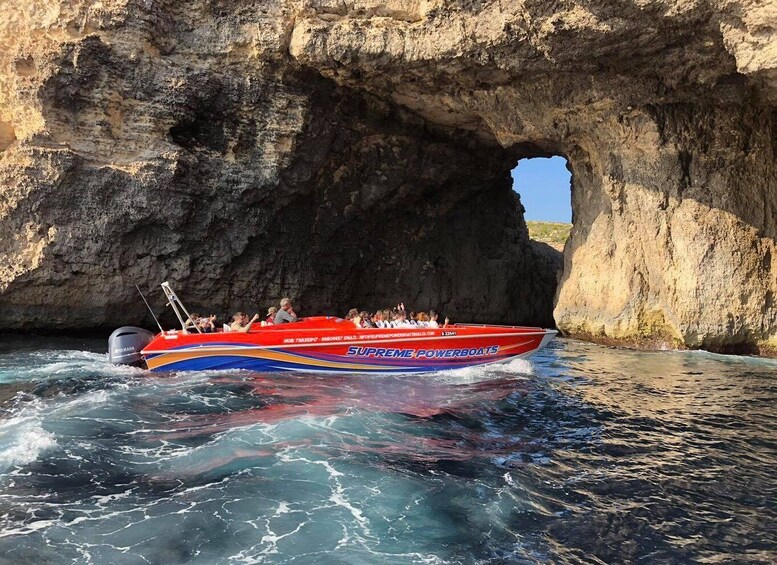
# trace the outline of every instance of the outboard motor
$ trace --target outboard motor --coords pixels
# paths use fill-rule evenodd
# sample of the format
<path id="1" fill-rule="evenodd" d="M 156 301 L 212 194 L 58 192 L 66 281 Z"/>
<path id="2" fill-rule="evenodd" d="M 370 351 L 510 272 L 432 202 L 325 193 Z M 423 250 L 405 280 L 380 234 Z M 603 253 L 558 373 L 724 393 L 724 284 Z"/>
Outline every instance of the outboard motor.
<path id="1" fill-rule="evenodd" d="M 108 341 L 109 351 L 109 361 L 114 364 L 125 364 L 130 365 L 142 363 L 141 350 L 154 339 L 154 334 L 146 329 L 129 326 L 125 326 L 117 329 L 111 334 Z"/>

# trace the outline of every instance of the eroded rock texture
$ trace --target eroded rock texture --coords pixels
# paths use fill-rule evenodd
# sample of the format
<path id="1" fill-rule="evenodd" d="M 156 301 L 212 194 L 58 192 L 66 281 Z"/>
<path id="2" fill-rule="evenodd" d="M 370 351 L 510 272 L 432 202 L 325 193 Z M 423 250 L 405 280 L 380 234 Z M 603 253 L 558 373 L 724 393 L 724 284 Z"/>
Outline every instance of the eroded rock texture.
<path id="1" fill-rule="evenodd" d="M 619 2 L 589 1 L 413 2 L 294 2 L 115 0 L 66 2 L 5 0 L 12 17 L 0 20 L 0 241 L 0 326 L 5 327 L 79 327 L 140 321 L 145 314 L 133 291 L 170 279 L 192 303 L 218 311 L 267 305 L 285 293 L 295 298 L 305 313 L 384 305 L 401 299 L 419 308 L 436 307 L 462 320 L 553 324 L 552 310 L 559 328 L 574 335 L 717 349 L 766 350 L 777 347 L 777 168 L 777 9 L 771 2 L 731 1 Z M 565 249 L 563 278 L 557 291 L 553 260 L 530 244 L 509 173 L 521 156 L 566 155 L 573 173 L 573 231 Z"/>

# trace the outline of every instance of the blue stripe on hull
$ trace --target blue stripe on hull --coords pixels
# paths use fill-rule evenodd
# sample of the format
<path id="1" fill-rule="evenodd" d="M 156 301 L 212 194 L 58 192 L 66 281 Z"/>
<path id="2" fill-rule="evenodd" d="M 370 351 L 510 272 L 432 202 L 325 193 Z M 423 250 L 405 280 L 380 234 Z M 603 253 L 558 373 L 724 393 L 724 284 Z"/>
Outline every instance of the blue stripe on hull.
<path id="1" fill-rule="evenodd" d="M 430 364 L 421 364 L 410 366 L 377 366 L 373 369 L 363 370 L 355 370 L 351 368 L 340 368 L 302 364 L 235 355 L 214 355 L 183 360 L 168 364 L 152 370 L 159 372 L 202 370 L 217 370 L 242 369 L 260 372 L 277 372 L 281 371 L 347 373 L 369 372 L 380 373 L 408 373 L 441 371 L 505 361 L 512 358 L 521 356 L 505 356 L 477 362 L 464 363 L 460 362 L 450 363 L 444 365 Z M 364 360 L 347 358 L 342 361 L 364 363 Z"/>

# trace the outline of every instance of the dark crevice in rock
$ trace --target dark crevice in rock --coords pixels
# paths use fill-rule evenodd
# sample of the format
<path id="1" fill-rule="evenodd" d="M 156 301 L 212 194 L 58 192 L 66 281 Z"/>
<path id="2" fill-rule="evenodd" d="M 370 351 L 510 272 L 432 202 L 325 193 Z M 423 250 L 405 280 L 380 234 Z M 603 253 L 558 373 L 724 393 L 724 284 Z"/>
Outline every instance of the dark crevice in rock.
<path id="1" fill-rule="evenodd" d="M 226 141 L 224 131 L 224 120 L 222 116 L 200 111 L 193 116 L 170 128 L 170 135 L 173 142 L 186 149 L 192 150 L 199 149 L 206 149 L 223 153 L 226 148 Z"/>

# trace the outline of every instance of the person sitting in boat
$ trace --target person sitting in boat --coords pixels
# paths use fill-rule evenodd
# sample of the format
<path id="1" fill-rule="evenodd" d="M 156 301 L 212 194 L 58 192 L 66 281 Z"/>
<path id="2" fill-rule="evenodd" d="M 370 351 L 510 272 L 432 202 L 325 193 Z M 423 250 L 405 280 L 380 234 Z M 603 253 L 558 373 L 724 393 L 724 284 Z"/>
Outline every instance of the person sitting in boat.
<path id="1" fill-rule="evenodd" d="M 298 318 L 293 309 L 291 300 L 285 296 L 280 302 L 280 309 L 275 316 L 274 321 L 275 324 L 279 324 L 292 322 L 296 322 Z"/>
<path id="2" fill-rule="evenodd" d="M 276 314 L 277 314 L 278 310 L 277 308 L 273 306 L 268 309 L 267 316 L 263 324 L 261 325 L 274 325 L 275 322 L 274 322 Z"/>
<path id="3" fill-rule="evenodd" d="M 399 318 L 399 313 L 394 310 L 392 310 L 386 324 L 387 329 L 388 328 L 392 328 L 397 327 L 398 322 Z"/>
<path id="4" fill-rule="evenodd" d="M 212 315 L 208 317 L 201 317 L 199 320 L 199 325 L 201 330 L 206 333 L 211 333 L 216 331 L 216 315 Z"/>
<path id="5" fill-rule="evenodd" d="M 354 320 L 358 315 L 359 317 L 359 310 L 355 308 L 351 308 L 345 318 L 345 320 Z"/>
<path id="6" fill-rule="evenodd" d="M 200 315 L 197 313 L 191 313 L 190 318 L 186 320 L 184 325 L 184 329 L 188 331 L 196 331 L 195 327 L 197 326 L 200 318 Z"/>
<path id="7" fill-rule="evenodd" d="M 409 323 L 407 320 L 404 310 L 402 310 L 395 313 L 393 317 L 392 325 L 391 327 L 401 328 L 402 327 L 413 327 L 413 324 Z"/>
<path id="8" fill-rule="evenodd" d="M 255 323 L 259 319 L 259 315 L 255 314 L 249 322 L 246 312 L 238 312 L 233 315 L 233 321 L 230 327 L 230 331 L 247 333 L 250 329 L 253 323 Z"/>
<path id="9" fill-rule="evenodd" d="M 384 322 L 383 315 L 383 311 L 379 310 L 375 312 L 375 313 L 372 317 L 372 323 L 374 324 L 373 327 L 380 328 L 381 328 L 385 327 Z"/>
<path id="10" fill-rule="evenodd" d="M 439 325 L 437 320 L 439 315 L 435 311 L 431 310 L 429 313 L 429 320 L 427 324 L 428 327 L 435 328 L 439 328 Z"/>
<path id="11" fill-rule="evenodd" d="M 361 327 L 366 328 L 375 328 L 378 326 L 373 322 L 372 315 L 365 311 L 360 312 L 360 317 L 362 321 L 361 323 Z"/>
<path id="12" fill-rule="evenodd" d="M 417 325 L 415 312 L 411 311 L 409 315 L 403 302 L 397 306 L 397 310 L 399 315 L 399 319 L 397 327 L 414 327 Z"/>
<path id="13" fill-rule="evenodd" d="M 186 320 L 184 327 L 187 331 L 196 332 L 198 327 L 203 333 L 210 333 L 215 331 L 215 324 L 216 316 L 212 315 L 209 317 L 202 317 L 197 313 L 191 313 L 190 318 Z"/>

